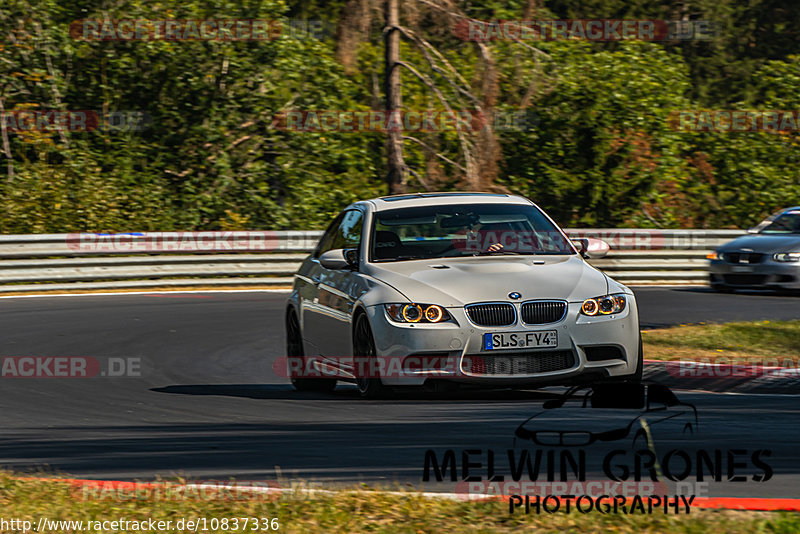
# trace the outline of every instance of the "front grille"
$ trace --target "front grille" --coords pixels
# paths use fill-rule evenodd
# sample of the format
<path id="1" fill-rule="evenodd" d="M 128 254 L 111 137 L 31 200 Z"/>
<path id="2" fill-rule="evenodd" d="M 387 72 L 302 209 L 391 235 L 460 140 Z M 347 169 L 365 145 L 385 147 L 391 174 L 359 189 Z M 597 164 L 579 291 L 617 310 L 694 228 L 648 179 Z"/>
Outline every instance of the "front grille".
<path id="1" fill-rule="evenodd" d="M 530 301 L 522 304 L 521 311 L 522 320 L 525 324 L 534 325 L 553 323 L 561 320 L 566 313 L 567 309 L 566 301 Z"/>
<path id="2" fill-rule="evenodd" d="M 513 305 L 509 303 L 494 303 L 490 304 L 473 304 L 465 307 L 467 313 L 471 321 L 477 325 L 484 326 L 507 326 L 515 323 L 515 313 Z"/>
<path id="3" fill-rule="evenodd" d="M 465 355 L 462 361 L 462 369 L 465 374 L 476 376 L 526 376 L 568 369 L 574 366 L 575 359 L 572 351 L 566 350 L 556 351 L 518 352 L 505 352 L 497 354 Z"/>
<path id="4" fill-rule="evenodd" d="M 754 286 L 763 285 L 766 281 L 767 276 L 758 274 L 725 274 L 723 277 L 725 284 L 736 286 Z"/>
<path id="5" fill-rule="evenodd" d="M 728 263 L 737 264 L 757 264 L 762 262 L 765 254 L 757 253 L 733 252 L 731 253 L 724 253 L 724 258 Z"/>

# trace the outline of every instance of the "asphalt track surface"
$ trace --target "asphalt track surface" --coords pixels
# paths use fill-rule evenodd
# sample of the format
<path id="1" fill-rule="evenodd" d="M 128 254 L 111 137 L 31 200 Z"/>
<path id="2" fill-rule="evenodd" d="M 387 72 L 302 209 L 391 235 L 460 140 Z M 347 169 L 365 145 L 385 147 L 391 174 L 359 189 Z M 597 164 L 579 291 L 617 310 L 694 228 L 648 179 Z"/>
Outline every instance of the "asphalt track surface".
<path id="1" fill-rule="evenodd" d="M 207 479 L 298 480 L 346 483 L 362 482 L 452 490 L 454 486 L 422 484 L 424 451 L 453 449 L 457 455 L 468 449 L 492 450 L 502 457 L 513 444 L 513 429 L 540 409 L 547 392 L 517 391 L 470 392 L 447 397 L 413 390 L 383 401 L 361 401 L 352 386 L 339 386 L 332 395 L 298 393 L 272 370 L 272 362 L 283 353 L 282 313 L 286 294 L 273 292 L 233 292 L 225 293 L 125 295 L 95 295 L 0 299 L 0 356 L 89 356 L 106 366 L 110 358 L 140 358 L 142 376 L 114 378 L 0 378 L 0 460 L 5 467 L 21 470 L 49 470 L 81 477 L 107 479 L 151 479 L 156 475 Z M 768 482 L 730 483 L 711 487 L 712 496 L 800 497 L 800 396 L 734 395 L 676 391 L 680 399 L 696 405 L 701 429 L 695 436 L 654 435 L 657 454 L 678 448 L 689 452 L 740 449 L 769 449 L 771 455 L 766 459 L 775 474 Z M 703 289 L 639 288 L 640 316 L 645 328 L 695 322 L 767 319 L 797 319 L 800 315 L 800 298 L 765 294 L 715 294 Z M 588 479 L 605 479 L 598 466 L 605 449 L 588 449 Z M 759 472 L 750 464 L 743 473 Z"/>

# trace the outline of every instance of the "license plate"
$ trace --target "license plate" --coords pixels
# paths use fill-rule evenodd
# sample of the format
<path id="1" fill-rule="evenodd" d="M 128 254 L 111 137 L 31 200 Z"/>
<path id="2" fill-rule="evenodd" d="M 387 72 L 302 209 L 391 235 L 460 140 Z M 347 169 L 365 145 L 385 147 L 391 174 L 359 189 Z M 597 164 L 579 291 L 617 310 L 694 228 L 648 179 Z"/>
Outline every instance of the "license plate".
<path id="1" fill-rule="evenodd" d="M 557 330 L 547 330 L 545 331 L 519 332 L 489 333 L 485 333 L 483 339 L 483 351 L 544 347 L 557 347 L 558 343 Z"/>
<path id="2" fill-rule="evenodd" d="M 752 272 L 754 268 L 751 266 L 746 266 L 748 265 L 743 266 L 739 265 L 741 266 L 732 266 L 731 269 L 732 272 L 739 272 L 737 273 L 746 272 Z"/>

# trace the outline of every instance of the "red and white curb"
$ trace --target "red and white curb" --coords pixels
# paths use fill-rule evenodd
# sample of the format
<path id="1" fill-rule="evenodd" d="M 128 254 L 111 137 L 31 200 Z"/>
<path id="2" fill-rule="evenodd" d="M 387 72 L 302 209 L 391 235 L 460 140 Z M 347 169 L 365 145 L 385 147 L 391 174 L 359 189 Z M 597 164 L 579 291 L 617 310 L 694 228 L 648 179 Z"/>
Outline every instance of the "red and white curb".
<path id="1" fill-rule="evenodd" d="M 661 360 L 645 360 L 643 375 L 645 379 L 683 390 L 690 389 L 722 393 L 800 395 L 800 368 L 742 363 L 717 363 L 682 360 L 665 361 Z"/>
<path id="2" fill-rule="evenodd" d="M 74 490 L 81 490 L 86 499 L 96 499 L 113 498 L 121 494 L 135 496 L 141 492 L 148 493 L 162 491 L 170 491 L 203 496 L 209 493 L 216 497 L 246 494 L 260 494 L 269 498 L 289 494 L 301 495 L 308 497 L 333 495 L 348 491 L 300 488 L 283 488 L 270 485 L 254 485 L 250 481 L 239 484 L 221 484 L 204 482 L 179 484 L 163 482 L 136 482 L 81 479 L 24 477 L 19 479 L 30 481 L 34 480 L 68 484 Z M 756 511 L 787 511 L 800 512 L 800 498 L 719 497 L 695 497 L 692 508 Z M 467 501 L 480 501 L 493 500 L 508 501 L 511 496 L 503 495 L 446 493 L 438 492 L 416 492 L 365 490 L 351 490 L 351 491 L 380 493 L 384 495 L 403 496 L 417 495 L 428 498 Z"/>

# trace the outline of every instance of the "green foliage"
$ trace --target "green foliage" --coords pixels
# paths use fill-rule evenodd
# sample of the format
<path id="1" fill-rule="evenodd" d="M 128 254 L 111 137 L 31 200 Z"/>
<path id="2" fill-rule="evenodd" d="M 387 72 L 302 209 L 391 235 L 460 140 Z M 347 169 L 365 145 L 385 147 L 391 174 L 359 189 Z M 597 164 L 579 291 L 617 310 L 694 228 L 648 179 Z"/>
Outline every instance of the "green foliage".
<path id="1" fill-rule="evenodd" d="M 379 1 L 249 0 L 76 2 L 72 0 L 5 0 L 0 8 L 0 103 L 5 110 L 54 110 L 143 111 L 151 120 L 143 130 L 76 132 L 7 132 L 9 154 L 0 142 L 0 233 L 245 228 L 320 228 L 348 202 L 385 193 L 384 137 L 381 133 L 297 132 L 276 129 L 273 118 L 285 110 L 368 110 L 382 107 L 383 57 Z M 491 1 L 479 3 L 455 2 L 466 15 L 480 19 L 545 18 L 603 18 L 702 19 L 716 21 L 722 32 L 717 40 L 653 43 L 530 42 L 544 54 L 512 42 L 492 41 L 484 49 L 455 37 L 451 18 L 423 3 L 402 2 L 402 22 L 427 39 L 460 74 L 483 106 L 500 112 L 530 111 L 539 121 L 531 131 L 496 131 L 497 151 L 491 137 L 472 139 L 484 186 L 528 195 L 565 225 L 695 227 L 748 226 L 779 207 L 798 203 L 798 134 L 681 132 L 669 127 L 670 111 L 706 109 L 800 109 L 800 66 L 797 27 L 788 23 L 800 14 L 800 7 L 772 0 L 700 0 L 689 5 L 671 0 L 550 0 L 543 3 Z M 272 41 L 83 41 L 70 36 L 70 23 L 83 19 L 318 19 L 328 27 L 362 24 L 351 13 L 372 17 L 362 25 L 373 31 L 354 44 L 352 63 L 343 60 L 342 28 L 320 40 L 289 32 Z M 445 160 L 464 163 L 463 140 L 451 132 L 413 134 L 430 149 L 408 139 L 404 146 L 411 190 L 464 188 L 464 172 Z M 419 48 L 406 39 L 401 49 L 402 58 L 430 79 L 455 109 L 471 109 L 473 102 L 452 84 L 453 75 L 432 69 Z M 402 71 L 405 109 L 444 109 L 439 97 L 406 69 Z"/>
<path id="2" fill-rule="evenodd" d="M 554 43 L 549 48 L 552 66 L 546 74 L 557 81 L 536 103 L 540 121 L 533 132 L 508 136 L 504 150 L 509 187 L 533 199 L 548 209 L 563 224 L 589 226 L 626 224 L 641 211 L 657 184 L 672 180 L 681 175 L 684 164 L 680 155 L 683 135 L 669 129 L 667 119 L 668 110 L 686 108 L 689 104 L 684 96 L 689 84 L 680 58 L 653 44 L 629 43 L 614 51 L 596 52 L 587 44 L 571 43 Z"/>

